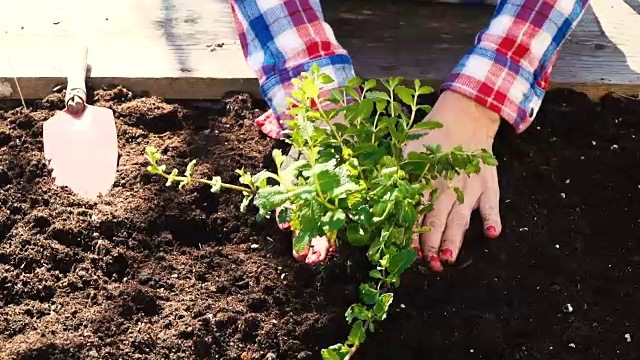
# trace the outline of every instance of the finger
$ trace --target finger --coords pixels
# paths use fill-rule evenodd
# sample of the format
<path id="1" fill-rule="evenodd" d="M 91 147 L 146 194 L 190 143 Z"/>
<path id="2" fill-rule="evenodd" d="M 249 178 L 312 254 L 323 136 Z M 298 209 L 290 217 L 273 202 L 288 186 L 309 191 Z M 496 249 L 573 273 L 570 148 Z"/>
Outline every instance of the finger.
<path id="1" fill-rule="evenodd" d="M 430 226 L 430 231 L 420 236 L 420 242 L 424 256 L 428 263 L 430 268 L 434 271 L 439 272 L 443 270 L 442 264 L 438 256 L 442 236 L 446 226 L 447 217 L 453 206 L 456 196 L 453 190 L 447 189 L 436 199 L 433 211 L 425 215 L 423 225 Z"/>
<path id="2" fill-rule="evenodd" d="M 282 128 L 273 111 L 269 110 L 255 120 L 257 126 L 263 133 L 272 138 L 276 139 L 280 139 L 282 135 Z"/>
<path id="3" fill-rule="evenodd" d="M 477 204 L 481 191 L 480 182 L 476 181 L 468 181 L 463 191 L 465 198 L 463 203 L 455 202 L 448 216 L 445 230 L 442 237 L 440 257 L 442 262 L 450 264 L 455 262 L 463 241 L 465 233 L 469 226 L 471 214 Z"/>
<path id="4" fill-rule="evenodd" d="M 312 239 L 310 248 L 309 253 L 306 258 L 306 263 L 311 265 L 325 262 L 328 256 L 330 246 L 327 237 L 323 236 L 317 236 Z"/>
<path id="5" fill-rule="evenodd" d="M 499 198 L 500 198 L 498 185 L 496 179 L 495 185 L 489 185 L 479 198 L 479 207 L 482 219 L 483 219 L 483 226 L 485 235 L 490 238 L 497 238 L 500 234 L 502 230 L 502 226 L 499 208 Z"/>

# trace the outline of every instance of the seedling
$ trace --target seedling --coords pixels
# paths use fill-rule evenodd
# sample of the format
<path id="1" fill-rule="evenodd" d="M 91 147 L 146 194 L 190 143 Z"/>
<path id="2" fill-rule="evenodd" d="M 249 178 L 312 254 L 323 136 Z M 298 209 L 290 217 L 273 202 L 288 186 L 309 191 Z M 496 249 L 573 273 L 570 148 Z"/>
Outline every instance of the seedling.
<path id="1" fill-rule="evenodd" d="M 400 285 L 400 275 L 413 263 L 418 254 L 410 247 L 415 234 L 429 231 L 429 227 L 415 227 L 417 220 L 432 210 L 438 190 L 433 185 L 435 179 L 444 178 L 451 183 L 457 176 L 479 173 L 482 163 L 493 167 L 498 163 L 487 149 L 466 152 L 460 146 L 446 152 L 437 144 L 426 145 L 424 151 L 404 153 L 403 148 L 407 142 L 422 137 L 429 131 L 441 128 L 442 124 L 435 121 L 415 122 L 419 110 L 430 111 L 430 106 L 418 104 L 418 97 L 434 91 L 417 80 L 412 88 L 401 85 L 402 78 L 394 77 L 380 81 L 387 91 L 376 91 L 377 81 L 354 78 L 347 85 L 331 91 L 329 96 L 320 99 L 321 86 L 330 84 L 335 81 L 315 67 L 294 81 L 296 87 L 289 101 L 292 120 L 288 121 L 287 140 L 304 157 L 285 166 L 285 157 L 278 148 L 272 152 L 276 173 L 264 170 L 254 175 L 237 169 L 241 186 L 226 184 L 214 176 L 211 180 L 192 178 L 195 160 L 188 165 L 184 175 L 178 175 L 178 169 L 166 174 L 166 166 L 158 163 L 161 157 L 154 147 L 146 147 L 146 157 L 150 164 L 147 171 L 167 178 L 167 187 L 176 181 L 181 190 L 192 181 L 209 184 L 213 193 L 225 188 L 241 191 L 245 195 L 240 209 L 244 212 L 251 203 L 258 208 L 258 219 L 267 218 L 279 207 L 278 223 L 291 223 L 291 229 L 297 233 L 293 246 L 300 254 L 316 235 L 326 236 L 332 245 L 344 240 L 364 250 L 373 267 L 369 274 L 371 280 L 359 286 L 360 302 L 350 306 L 344 315 L 352 328 L 346 342 L 321 350 L 324 360 L 342 360 L 351 358 L 370 332 L 374 331 L 378 323 L 386 318 L 393 299 L 392 289 Z M 464 201 L 462 190 L 451 185 L 460 203 Z M 317 106 L 329 103 L 334 107 Z M 423 193 L 431 194 L 427 200 Z M 338 116 L 343 120 L 336 122 Z"/>

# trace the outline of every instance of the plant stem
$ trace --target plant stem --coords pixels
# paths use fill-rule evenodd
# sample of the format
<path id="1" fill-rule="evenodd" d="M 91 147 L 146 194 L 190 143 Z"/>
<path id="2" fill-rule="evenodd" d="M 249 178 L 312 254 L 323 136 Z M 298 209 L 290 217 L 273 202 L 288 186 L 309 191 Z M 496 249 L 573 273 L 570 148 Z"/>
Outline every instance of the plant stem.
<path id="1" fill-rule="evenodd" d="M 320 202 L 328 208 L 332 210 L 336 210 L 337 208 L 337 207 L 329 203 L 322 195 L 319 191 L 319 189 L 317 189 L 319 194 L 320 195 L 316 197 L 319 202 Z"/>
<path id="2" fill-rule="evenodd" d="M 344 359 L 345 360 L 349 360 L 353 357 L 355 353 L 358 349 L 360 345 L 361 344 L 357 344 L 352 347 L 349 352 Z M 365 322 L 365 326 L 368 326 L 368 320 L 366 324 Z"/>
<path id="3" fill-rule="evenodd" d="M 184 176 L 172 176 L 163 172 L 158 173 L 167 179 L 171 179 L 174 181 L 185 181 L 190 182 L 194 181 L 206 184 L 212 186 L 218 185 L 213 182 L 209 180 L 194 178 L 188 178 Z M 254 193 L 251 189 L 239 186 L 224 183 L 220 183 L 220 187 L 247 193 Z"/>

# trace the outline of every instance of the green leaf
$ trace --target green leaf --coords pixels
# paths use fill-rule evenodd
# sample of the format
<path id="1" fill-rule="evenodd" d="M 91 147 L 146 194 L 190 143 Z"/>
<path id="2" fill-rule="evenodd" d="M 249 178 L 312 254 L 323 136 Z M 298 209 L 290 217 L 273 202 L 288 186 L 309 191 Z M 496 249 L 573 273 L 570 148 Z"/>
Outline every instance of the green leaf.
<path id="1" fill-rule="evenodd" d="M 421 152 L 409 152 L 405 161 L 402 163 L 401 168 L 408 173 L 418 175 L 423 174 L 429 164 L 433 163 L 433 157 L 428 154 Z"/>
<path id="2" fill-rule="evenodd" d="M 281 171 L 280 175 L 284 184 L 291 184 L 296 177 L 298 176 L 299 172 L 305 168 L 307 168 L 309 164 L 307 160 L 297 160 L 289 165 Z"/>
<path id="3" fill-rule="evenodd" d="M 277 219 L 277 223 L 280 225 L 289 223 L 292 221 L 293 213 L 292 209 L 291 209 L 287 207 L 282 207 L 278 213 Z"/>
<path id="4" fill-rule="evenodd" d="M 422 95 L 426 94 L 430 94 L 434 92 L 434 90 L 432 87 L 428 86 L 421 86 L 418 91 L 418 93 Z"/>
<path id="5" fill-rule="evenodd" d="M 389 260 L 388 269 L 391 274 L 395 275 L 399 275 L 403 273 L 406 269 L 412 265 L 416 258 L 417 254 L 415 250 L 411 248 L 407 248 L 393 255 Z"/>
<path id="6" fill-rule="evenodd" d="M 402 85 L 395 87 L 394 91 L 395 91 L 399 98 L 407 105 L 412 106 L 414 101 L 414 97 L 415 91 L 406 87 Z"/>
<path id="7" fill-rule="evenodd" d="M 358 345 L 362 343 L 366 340 L 366 334 L 365 329 L 361 320 L 358 320 L 353 324 L 349 335 L 347 340 L 347 344 L 354 345 Z"/>
<path id="8" fill-rule="evenodd" d="M 338 356 L 337 360 L 344 360 L 349 353 L 351 349 L 347 346 L 343 344 L 336 344 L 331 346 L 327 349 L 322 350 L 321 354 L 322 354 L 324 360 L 331 359 L 329 360 L 334 360 L 337 358 L 325 358 L 324 356 L 326 350 L 328 350 L 332 353 Z"/>
<path id="9" fill-rule="evenodd" d="M 315 129 L 315 127 L 313 123 L 307 120 L 306 119 L 303 115 L 304 114 L 299 114 L 296 119 L 297 121 L 297 132 L 302 138 L 308 142 L 310 142 Z"/>
<path id="10" fill-rule="evenodd" d="M 332 171 L 336 168 L 337 160 L 334 158 L 324 162 L 318 162 L 310 169 L 303 172 L 303 176 L 307 177 L 311 177 L 325 171 Z"/>
<path id="11" fill-rule="evenodd" d="M 334 350 L 330 349 L 323 349 L 321 352 L 322 360 L 342 360 L 342 359 Z"/>
<path id="12" fill-rule="evenodd" d="M 368 90 L 376 87 L 377 83 L 378 82 L 374 79 L 370 79 L 366 81 L 364 85 L 364 91 L 368 91 Z"/>
<path id="13" fill-rule="evenodd" d="M 367 119 L 372 116 L 371 115 L 374 107 L 374 102 L 370 99 L 363 99 L 359 104 L 356 114 L 357 118 L 362 119 Z"/>
<path id="14" fill-rule="evenodd" d="M 380 271 L 376 269 L 369 271 L 369 276 L 376 279 L 383 279 L 383 277 Z"/>
<path id="15" fill-rule="evenodd" d="M 302 85 L 301 90 L 304 91 L 306 96 L 311 99 L 315 98 L 319 95 L 320 91 L 319 87 L 314 81 L 310 80 L 305 80 Z"/>
<path id="16" fill-rule="evenodd" d="M 464 194 L 462 190 L 458 187 L 454 187 L 453 189 L 456 195 L 457 200 L 460 204 L 464 203 Z"/>
<path id="17" fill-rule="evenodd" d="M 420 105 L 416 107 L 417 110 L 421 110 L 426 112 L 430 112 L 432 108 L 430 105 Z"/>
<path id="18" fill-rule="evenodd" d="M 377 301 L 379 295 L 379 291 L 373 286 L 371 284 L 365 283 L 360 285 L 359 289 L 360 295 L 360 297 L 364 303 L 370 305 L 374 305 Z"/>
<path id="19" fill-rule="evenodd" d="M 371 262 L 375 263 L 379 262 L 380 258 L 380 254 L 383 249 L 384 244 L 384 240 L 381 236 L 381 238 L 374 240 L 371 244 L 368 251 L 367 252 L 367 256 Z M 387 235 L 388 237 L 388 232 Z"/>
<path id="20" fill-rule="evenodd" d="M 196 160 L 194 158 L 187 166 L 184 175 L 187 177 L 191 177 L 192 174 L 196 164 Z"/>
<path id="21" fill-rule="evenodd" d="M 375 101 L 376 111 L 379 113 L 381 113 L 385 111 L 386 107 L 388 102 L 382 99 L 378 99 L 376 100 Z"/>
<path id="22" fill-rule="evenodd" d="M 250 203 L 253 198 L 253 195 L 249 194 L 245 194 L 241 204 L 240 209 L 242 213 L 246 213 L 247 210 Z"/>
<path id="23" fill-rule="evenodd" d="M 376 319 L 380 321 L 384 320 L 387 316 L 388 310 L 393 300 L 393 293 L 385 293 L 379 297 L 373 309 L 373 313 Z"/>
<path id="24" fill-rule="evenodd" d="M 283 186 L 278 185 L 278 186 L 265 187 L 258 190 L 253 201 L 255 206 L 259 208 L 261 214 L 266 214 L 275 209 L 281 206 L 291 199 L 296 198 L 300 199 L 308 197 L 316 192 L 315 188 L 311 186 L 301 186 L 292 191 L 288 192 L 286 190 Z"/>
<path id="25" fill-rule="evenodd" d="M 347 87 L 354 88 L 360 87 L 363 81 L 361 78 L 357 77 L 353 77 L 347 81 Z"/>
<path id="26" fill-rule="evenodd" d="M 407 141 L 413 141 L 418 140 L 427 135 L 427 133 L 410 133 L 408 134 L 407 135 Z"/>
<path id="27" fill-rule="evenodd" d="M 325 232 L 328 233 L 336 231 L 340 229 L 345 225 L 346 219 L 346 215 L 343 210 L 339 209 L 331 210 L 324 215 L 322 219 L 322 226 Z"/>
<path id="28" fill-rule="evenodd" d="M 274 149 L 272 152 L 272 157 L 278 169 L 279 168 L 280 168 L 282 164 L 285 160 L 285 157 L 280 149 Z"/>
<path id="29" fill-rule="evenodd" d="M 217 176 L 213 176 L 211 180 L 212 184 L 211 185 L 211 190 L 209 190 L 213 193 L 216 193 L 220 191 L 221 189 L 222 182 L 221 177 Z"/>
<path id="30" fill-rule="evenodd" d="M 498 164 L 497 159 L 490 152 L 485 149 L 482 149 L 479 155 L 483 163 L 488 166 L 497 166 Z"/>
<path id="31" fill-rule="evenodd" d="M 338 199 L 360 190 L 360 188 L 356 183 L 352 182 L 348 182 L 344 184 L 337 187 L 329 192 L 327 193 L 330 197 Z"/>
<path id="32" fill-rule="evenodd" d="M 310 244 L 312 240 L 315 236 L 315 234 L 307 232 L 301 231 L 303 232 L 298 232 L 293 241 L 293 247 L 294 251 L 298 254 L 302 254 L 305 250 Z"/>
<path id="33" fill-rule="evenodd" d="M 398 218 L 401 225 L 407 227 L 409 227 L 417 222 L 418 216 L 415 205 L 413 201 L 405 201 L 402 203 L 400 203 L 400 209 Z"/>
<path id="34" fill-rule="evenodd" d="M 251 174 L 245 171 L 243 170 L 245 169 L 239 169 L 235 171 L 239 176 L 239 182 L 242 184 L 251 186 L 253 183 Z"/>
<path id="35" fill-rule="evenodd" d="M 314 234 L 318 234 L 320 231 L 320 222 L 325 212 L 325 207 L 314 198 L 308 200 L 299 202 L 297 205 L 297 210 L 292 219 L 292 230 L 308 232 Z"/>
<path id="36" fill-rule="evenodd" d="M 254 199 L 254 204 L 260 209 L 262 213 L 267 213 L 276 208 L 284 204 L 288 200 L 288 196 L 286 190 L 281 186 L 274 186 L 272 187 L 267 187 L 259 189 L 257 192 Z"/>
<path id="37" fill-rule="evenodd" d="M 362 143 L 355 145 L 353 149 L 353 153 L 357 155 L 358 154 L 375 151 L 380 147 L 375 144 L 369 143 Z"/>
<path id="38" fill-rule="evenodd" d="M 391 100 L 388 94 L 384 92 L 378 91 L 368 91 L 365 95 L 365 97 L 374 101 L 380 100 L 384 100 L 389 101 Z"/>
<path id="39" fill-rule="evenodd" d="M 372 315 L 370 311 L 365 307 L 361 304 L 356 303 L 350 306 L 346 311 L 345 315 L 347 322 L 351 323 L 355 319 L 361 320 L 365 320 L 365 321 L 370 319 Z"/>
<path id="40" fill-rule="evenodd" d="M 271 172 L 266 170 L 263 170 L 251 177 L 250 183 L 251 183 L 260 188 L 267 186 L 267 180 L 270 178 L 275 180 L 279 180 L 277 176 Z"/>
<path id="41" fill-rule="evenodd" d="M 317 184 L 321 192 L 325 194 L 336 188 L 340 185 L 340 179 L 339 175 L 334 172 L 329 171 L 325 170 L 318 173 L 317 176 Z"/>
<path id="42" fill-rule="evenodd" d="M 370 239 L 370 234 L 368 230 L 364 228 L 358 223 L 349 223 L 347 226 L 347 240 L 351 245 L 356 246 L 363 246 L 369 243 Z"/>
<path id="43" fill-rule="evenodd" d="M 423 121 L 417 123 L 413 126 L 411 130 L 430 130 L 439 129 L 443 127 L 443 124 L 439 122 L 435 121 Z"/>
<path id="44" fill-rule="evenodd" d="M 320 79 L 321 84 L 325 85 L 330 84 L 336 81 L 330 76 L 326 74 L 322 74 L 321 76 L 320 74 Z"/>

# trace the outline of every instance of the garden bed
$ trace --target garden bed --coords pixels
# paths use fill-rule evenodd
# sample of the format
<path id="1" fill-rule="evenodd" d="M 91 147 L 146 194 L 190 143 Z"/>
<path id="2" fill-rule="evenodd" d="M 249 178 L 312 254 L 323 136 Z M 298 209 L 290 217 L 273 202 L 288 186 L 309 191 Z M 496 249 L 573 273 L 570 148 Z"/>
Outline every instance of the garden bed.
<path id="1" fill-rule="evenodd" d="M 252 122 L 264 109 L 243 94 L 228 97 L 224 102 L 168 104 L 156 98 L 132 98 L 125 89 L 101 90 L 93 94 L 97 105 L 111 107 L 116 113 L 120 150 L 118 174 L 113 190 L 98 202 L 87 202 L 52 184 L 42 154 L 42 123 L 64 105 L 61 94 L 53 94 L 30 110 L 12 109 L 0 111 L 0 359 L 317 359 L 321 348 L 343 341 L 349 330 L 343 313 L 358 297 L 357 287 L 370 267 L 357 252 L 344 252 L 325 266 L 310 267 L 292 260 L 290 240 L 270 221 L 260 223 L 238 210 L 243 195 L 232 192 L 213 194 L 203 185 L 182 193 L 147 172 L 144 147 L 152 144 L 164 154 L 169 167 L 183 169 L 191 159 L 198 158 L 197 175 L 219 174 L 226 183 L 237 183 L 237 167 L 255 172 L 271 165 L 271 149 L 284 145 L 260 135 Z M 484 241 L 478 218 L 474 218 L 459 264 L 437 277 L 416 265 L 404 278 L 389 316 L 358 352 L 357 359 L 635 359 L 639 356 L 640 288 L 640 171 L 640 107 L 638 101 L 609 95 L 598 106 L 579 93 L 561 90 L 550 92 L 532 128 L 519 137 L 507 125 L 501 127 L 496 146 L 502 192 L 503 235 L 498 240 Z"/>

